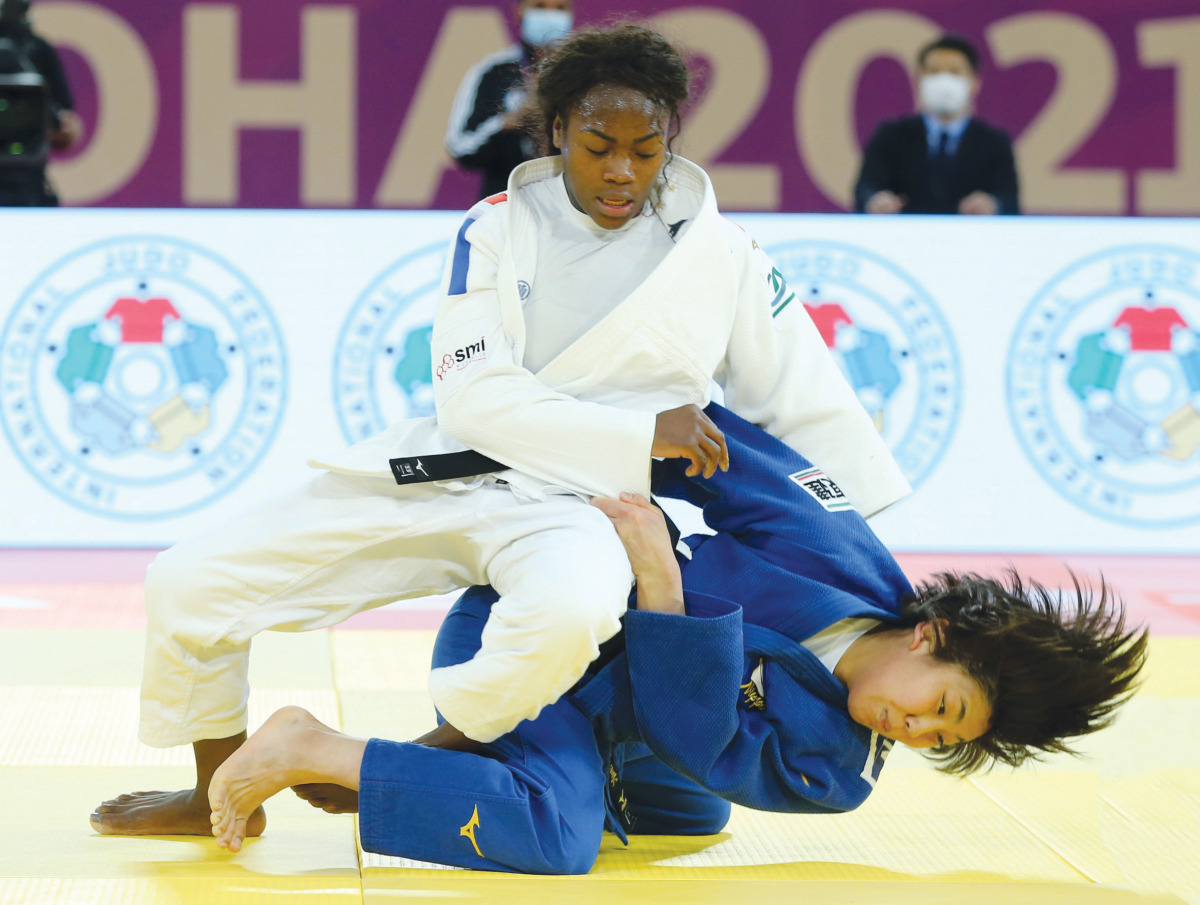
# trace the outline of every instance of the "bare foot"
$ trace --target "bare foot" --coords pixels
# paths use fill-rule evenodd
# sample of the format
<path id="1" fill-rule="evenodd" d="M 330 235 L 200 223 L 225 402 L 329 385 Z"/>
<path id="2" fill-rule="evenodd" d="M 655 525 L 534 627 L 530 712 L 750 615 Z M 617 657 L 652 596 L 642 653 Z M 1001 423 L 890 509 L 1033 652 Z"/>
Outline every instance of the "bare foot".
<path id="1" fill-rule="evenodd" d="M 333 814 L 352 813 L 359 813 L 359 797 L 357 791 L 340 785 L 328 783 L 310 783 L 291 787 L 294 793 L 302 799 L 309 802 L 312 806 Z"/>
<path id="2" fill-rule="evenodd" d="M 309 769 L 308 754 L 313 733 L 339 735 L 302 708 L 288 706 L 276 712 L 233 754 L 214 773 L 209 788 L 211 834 L 217 837 L 219 846 L 237 852 L 249 832 L 251 818 L 266 799 L 286 788 L 324 779 L 323 775 Z"/>
<path id="3" fill-rule="evenodd" d="M 155 791 L 124 794 L 97 807 L 89 819 L 96 833 L 112 835 L 210 835 L 212 831 L 209 806 L 205 795 L 192 789 L 172 792 Z M 265 811 L 258 807 L 249 816 L 246 826 L 246 836 L 257 836 L 263 833 L 266 823 Z"/>

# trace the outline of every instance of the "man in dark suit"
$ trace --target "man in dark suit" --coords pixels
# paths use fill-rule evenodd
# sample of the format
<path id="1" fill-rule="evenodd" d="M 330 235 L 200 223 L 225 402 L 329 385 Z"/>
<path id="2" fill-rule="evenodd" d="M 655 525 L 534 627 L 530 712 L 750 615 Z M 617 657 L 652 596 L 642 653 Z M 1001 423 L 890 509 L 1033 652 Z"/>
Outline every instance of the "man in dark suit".
<path id="1" fill-rule="evenodd" d="M 855 210 L 868 213 L 981 214 L 1019 214 L 1017 178 L 1011 142 L 1007 134 L 974 116 L 974 102 L 980 88 L 978 51 L 967 39 L 946 34 L 924 47 L 918 56 L 916 78 L 920 112 L 880 124 L 867 145 L 855 190 Z"/>

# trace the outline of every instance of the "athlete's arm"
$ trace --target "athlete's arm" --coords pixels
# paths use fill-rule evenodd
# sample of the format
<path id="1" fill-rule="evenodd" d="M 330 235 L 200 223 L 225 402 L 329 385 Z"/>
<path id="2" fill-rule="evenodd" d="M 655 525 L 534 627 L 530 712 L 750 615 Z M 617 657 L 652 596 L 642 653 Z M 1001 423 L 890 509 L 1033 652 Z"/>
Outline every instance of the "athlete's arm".
<path id="1" fill-rule="evenodd" d="M 662 512 L 639 494 L 622 493 L 619 499 L 598 497 L 591 502 L 610 518 L 627 552 L 636 580 L 638 610 L 682 615 L 685 610 L 681 575 Z"/>
<path id="2" fill-rule="evenodd" d="M 731 224 L 729 236 L 740 275 L 735 321 L 724 360 L 715 377 L 724 390 L 726 407 L 786 443 L 829 474 L 864 517 L 872 516 L 911 491 L 882 438 L 840 370 L 804 306 L 803 298 L 791 290 L 778 269 L 751 239 Z"/>
<path id="3" fill-rule="evenodd" d="M 649 493 L 649 476 L 656 415 L 581 400 L 548 387 L 524 366 L 517 336 L 521 330 L 519 305 L 502 298 L 499 288 L 507 234 L 507 214 L 502 199 L 478 203 L 468 214 L 452 253 L 432 335 L 434 389 L 439 426 L 447 434 L 468 447 L 542 480 L 586 493 L 614 496 L 627 489 Z"/>

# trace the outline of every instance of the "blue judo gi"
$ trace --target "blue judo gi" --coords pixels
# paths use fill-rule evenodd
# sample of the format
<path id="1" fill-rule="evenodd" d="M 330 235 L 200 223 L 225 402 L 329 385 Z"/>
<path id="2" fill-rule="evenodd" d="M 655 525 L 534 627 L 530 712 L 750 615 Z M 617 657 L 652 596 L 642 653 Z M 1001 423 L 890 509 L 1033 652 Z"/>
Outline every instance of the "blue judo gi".
<path id="1" fill-rule="evenodd" d="M 710 479 L 686 477 L 686 459 L 656 463 L 654 493 L 696 503 L 715 534 L 688 537 L 691 559 L 681 559 L 686 616 L 629 610 L 618 635 L 571 693 L 475 754 L 374 739 L 368 741 L 360 773 L 360 831 L 363 847 L 370 851 L 478 869 L 554 874 L 585 873 L 595 861 L 604 831 L 654 834 L 709 834 L 725 826 L 731 802 L 762 810 L 817 813 L 846 811 L 860 805 L 873 788 L 892 742 L 852 721 L 846 708 L 847 691 L 801 642 L 843 618 L 866 617 L 894 623 L 911 586 L 892 557 L 831 481 L 796 451 L 714 403 L 706 411 L 726 436 L 732 466 Z M 476 652 L 495 592 L 478 587 L 465 593 L 447 615 L 434 647 L 434 667 L 466 661 Z"/>

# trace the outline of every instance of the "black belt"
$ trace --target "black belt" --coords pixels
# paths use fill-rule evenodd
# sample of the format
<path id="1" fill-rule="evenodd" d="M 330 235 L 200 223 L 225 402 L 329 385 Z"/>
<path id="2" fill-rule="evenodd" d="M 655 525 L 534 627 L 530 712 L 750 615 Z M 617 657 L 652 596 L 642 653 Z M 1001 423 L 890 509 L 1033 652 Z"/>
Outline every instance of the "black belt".
<path id="1" fill-rule="evenodd" d="M 508 466 L 473 450 L 458 452 L 389 459 L 389 464 L 397 484 L 403 485 L 471 477 L 488 474 L 507 469 Z"/>
<path id="2" fill-rule="evenodd" d="M 458 452 L 389 459 L 389 464 L 397 484 L 404 485 L 472 477 L 489 474 L 510 468 L 502 463 L 473 450 Z M 663 512 L 672 545 L 676 546 L 680 538 L 680 531 L 664 510 Z M 658 504 L 652 497 L 651 500 L 657 508 Z"/>

